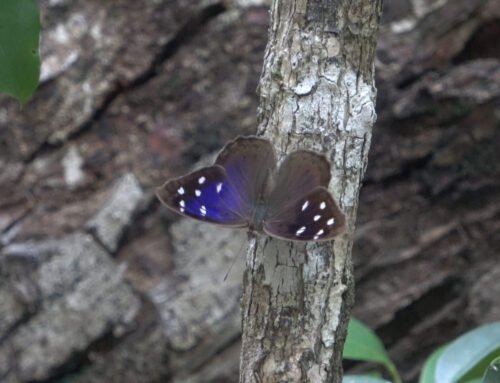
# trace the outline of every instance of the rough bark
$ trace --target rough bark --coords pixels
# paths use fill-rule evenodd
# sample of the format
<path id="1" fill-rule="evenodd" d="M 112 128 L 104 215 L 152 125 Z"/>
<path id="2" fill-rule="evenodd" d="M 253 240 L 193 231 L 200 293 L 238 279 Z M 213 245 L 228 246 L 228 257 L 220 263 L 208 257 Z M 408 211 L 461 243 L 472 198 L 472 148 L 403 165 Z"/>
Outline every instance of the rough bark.
<path id="1" fill-rule="evenodd" d="M 376 39 L 381 11 L 381 1 L 358 0 L 351 2 L 323 1 L 274 1 L 271 10 L 271 23 L 260 85 L 259 133 L 271 138 L 279 150 L 279 157 L 298 148 L 310 148 L 324 153 L 332 163 L 331 191 L 348 217 L 349 225 L 347 231 L 332 243 L 314 244 L 303 246 L 265 238 L 252 240 L 248 251 L 242 305 L 243 338 L 240 365 L 240 382 L 340 382 L 342 378 L 342 350 L 348 321 L 354 298 L 351 253 L 359 191 L 367 162 L 372 127 L 375 121 L 375 105 L 374 66 Z"/>

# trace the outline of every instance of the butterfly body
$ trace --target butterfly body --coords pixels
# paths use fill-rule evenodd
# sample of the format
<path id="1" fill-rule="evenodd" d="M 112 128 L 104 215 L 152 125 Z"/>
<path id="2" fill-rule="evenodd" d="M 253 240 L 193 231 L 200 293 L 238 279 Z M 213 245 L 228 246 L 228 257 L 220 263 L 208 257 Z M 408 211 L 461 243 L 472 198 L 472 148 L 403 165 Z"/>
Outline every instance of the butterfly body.
<path id="1" fill-rule="evenodd" d="M 264 233 L 281 239 L 301 241 L 329 240 L 344 230 L 346 218 L 327 189 L 330 178 L 330 164 L 324 156 L 311 151 L 303 150 L 295 151 L 285 158 L 278 170 L 273 146 L 269 140 L 253 136 L 237 138 L 226 145 L 219 154 L 214 165 L 197 170 L 184 176 L 167 181 L 157 192 L 159 199 L 169 208 L 181 214 L 203 221 L 231 227 L 247 227 L 250 232 Z"/>
<path id="2" fill-rule="evenodd" d="M 263 224 L 266 217 L 268 211 L 268 207 L 263 200 L 258 202 L 255 207 L 252 213 L 251 218 L 249 222 L 249 231 L 256 233 L 263 232 Z"/>

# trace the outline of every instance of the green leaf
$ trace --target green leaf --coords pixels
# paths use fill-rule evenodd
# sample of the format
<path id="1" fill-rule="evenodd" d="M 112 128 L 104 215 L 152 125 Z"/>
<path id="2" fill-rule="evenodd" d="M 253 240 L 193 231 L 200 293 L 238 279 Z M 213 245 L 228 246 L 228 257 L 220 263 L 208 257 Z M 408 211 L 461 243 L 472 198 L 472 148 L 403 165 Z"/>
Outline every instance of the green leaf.
<path id="1" fill-rule="evenodd" d="M 477 380 L 481 381 L 485 371 L 489 366 L 492 361 L 496 357 L 500 355 L 500 344 L 498 344 L 499 349 L 495 350 L 486 356 L 478 362 L 460 379 L 459 383 L 468 383 L 472 380 Z"/>
<path id="2" fill-rule="evenodd" d="M 500 382 L 500 357 L 499 357 L 492 361 L 490 365 L 485 372 L 484 377 L 483 375 L 482 383 L 496 383 Z"/>
<path id="3" fill-rule="evenodd" d="M 445 350 L 447 346 L 443 345 L 437 349 L 429 356 L 425 362 L 419 379 L 419 383 L 437 383 L 435 379 L 435 374 L 436 366 L 438 358 L 442 355 Z"/>
<path id="4" fill-rule="evenodd" d="M 4 92 L 16 98 L 23 104 L 34 92 L 38 84 L 40 69 L 39 44 L 40 20 L 36 0 L 0 0 L 0 92 Z"/>
<path id="5" fill-rule="evenodd" d="M 401 379 L 394 364 L 390 359 L 381 341 L 373 331 L 356 319 L 351 319 L 349 323 L 347 336 L 343 352 L 343 358 L 352 360 L 368 362 L 373 362 L 381 364 L 387 369 L 393 379 L 397 383 L 401 383 Z"/>
<path id="6" fill-rule="evenodd" d="M 494 323 L 482 326 L 461 336 L 447 346 L 443 353 L 437 360 L 435 372 L 435 381 L 441 383 L 451 383 L 462 382 L 480 377 L 485 367 L 489 363 L 500 350 L 500 321 Z"/>
<path id="7" fill-rule="evenodd" d="M 390 383 L 389 381 L 379 378 L 375 378 L 370 376 L 362 375 L 344 375 L 342 383 Z"/>

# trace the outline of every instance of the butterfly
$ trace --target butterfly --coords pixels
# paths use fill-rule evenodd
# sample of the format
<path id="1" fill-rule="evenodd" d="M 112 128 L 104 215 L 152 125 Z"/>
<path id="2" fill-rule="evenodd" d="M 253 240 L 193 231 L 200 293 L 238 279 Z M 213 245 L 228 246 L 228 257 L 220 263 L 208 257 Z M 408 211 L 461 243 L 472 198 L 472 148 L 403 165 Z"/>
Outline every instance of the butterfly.
<path id="1" fill-rule="evenodd" d="M 330 164 L 325 156 L 309 150 L 297 150 L 286 156 L 278 170 L 273 144 L 267 139 L 255 136 L 239 136 L 224 147 L 218 155 L 213 166 L 205 167 L 178 178 L 171 179 L 157 189 L 157 196 L 163 204 L 177 213 L 202 221 L 237 228 L 248 228 L 250 233 L 265 233 L 275 238 L 297 241 L 315 241 L 330 240 L 344 230 L 347 220 L 327 188 L 330 180 Z"/>

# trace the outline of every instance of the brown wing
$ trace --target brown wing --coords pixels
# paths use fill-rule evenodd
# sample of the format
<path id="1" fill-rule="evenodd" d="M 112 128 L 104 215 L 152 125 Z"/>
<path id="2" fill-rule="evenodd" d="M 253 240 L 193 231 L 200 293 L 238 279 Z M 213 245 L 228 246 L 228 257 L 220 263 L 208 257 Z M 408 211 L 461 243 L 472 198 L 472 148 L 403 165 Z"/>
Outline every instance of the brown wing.
<path id="1" fill-rule="evenodd" d="M 316 188 L 320 186 L 327 188 L 330 180 L 330 164 L 325 156 L 312 151 L 304 150 L 298 150 L 288 155 L 283 161 L 279 169 L 275 182 L 274 188 L 269 199 L 269 216 L 277 215 L 283 210 L 287 209 L 288 205 L 292 204 Z"/>
<path id="2" fill-rule="evenodd" d="M 299 241 L 317 241 L 330 240 L 337 235 L 344 231 L 346 223 L 346 218 L 327 189 L 320 186 L 291 203 L 275 214 L 267 217 L 264 221 L 264 231 L 268 234 L 275 237 L 283 239 Z"/>

